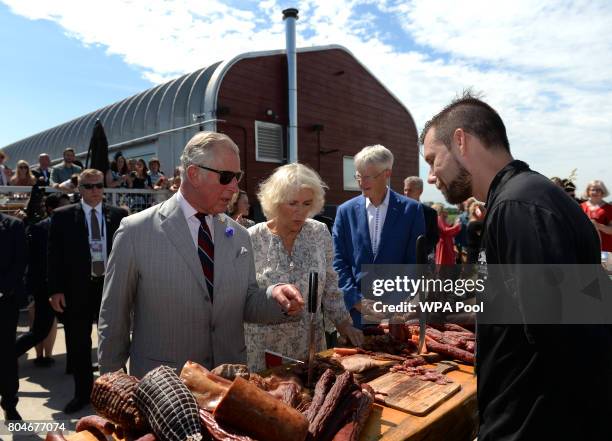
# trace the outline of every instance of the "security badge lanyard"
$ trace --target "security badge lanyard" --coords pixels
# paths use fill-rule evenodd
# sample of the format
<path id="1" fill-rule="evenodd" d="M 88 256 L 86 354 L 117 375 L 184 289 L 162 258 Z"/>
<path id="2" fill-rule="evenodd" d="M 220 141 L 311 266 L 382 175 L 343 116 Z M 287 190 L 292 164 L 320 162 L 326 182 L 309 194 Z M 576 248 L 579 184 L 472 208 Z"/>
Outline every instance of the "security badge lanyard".
<path id="1" fill-rule="evenodd" d="M 101 225 L 97 232 L 94 230 L 93 225 L 90 225 L 90 239 L 91 269 L 92 276 L 96 276 L 97 277 L 103 275 L 104 271 L 104 246 L 103 242 L 105 235 L 105 225 L 104 216 L 102 213 Z M 96 235 L 100 236 L 96 238 L 93 237 Z M 96 216 L 97 218 L 97 211 Z"/>

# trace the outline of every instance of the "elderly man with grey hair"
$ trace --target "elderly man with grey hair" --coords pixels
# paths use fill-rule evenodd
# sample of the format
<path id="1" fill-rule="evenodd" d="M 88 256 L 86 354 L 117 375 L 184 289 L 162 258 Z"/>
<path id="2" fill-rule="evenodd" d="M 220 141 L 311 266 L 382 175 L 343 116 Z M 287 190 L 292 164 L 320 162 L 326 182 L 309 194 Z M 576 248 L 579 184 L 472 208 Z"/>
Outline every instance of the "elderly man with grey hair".
<path id="1" fill-rule="evenodd" d="M 408 264 L 416 262 L 416 238 L 425 233 L 422 205 L 391 190 L 388 183 L 392 173 L 393 153 L 380 144 L 363 148 L 354 158 L 356 173 L 355 178 L 363 194 L 342 204 L 338 208 L 333 230 L 334 252 L 334 268 L 338 274 L 340 287 L 344 294 L 345 303 L 350 312 L 355 326 L 361 327 L 361 314 L 370 311 L 371 302 L 364 300 L 361 292 L 362 264 Z"/>
<path id="2" fill-rule="evenodd" d="M 298 315 L 303 307 L 302 295 L 292 284 L 277 284 L 261 290 L 256 281 L 252 247 L 247 230 L 223 214 L 242 177 L 238 148 L 227 135 L 210 132 L 199 132 L 188 142 L 181 157 L 181 184 L 178 192 L 167 201 L 124 219 L 115 237 L 114 247 L 109 260 L 99 320 L 99 361 L 101 374 L 123 368 L 129 357 L 131 374 L 140 377 L 152 369 L 163 364 L 179 370 L 188 359 L 211 369 L 223 363 L 246 363 L 246 352 L 243 322 L 275 323 L 285 320 L 287 315 Z"/>
<path id="3" fill-rule="evenodd" d="M 437 221 L 437 212 L 429 206 L 422 204 L 425 223 L 426 237 L 426 243 L 428 259 L 430 263 L 434 261 L 435 253 L 435 248 L 439 238 L 439 235 Z M 406 197 L 420 202 L 420 198 L 423 192 L 423 181 L 420 177 L 414 176 L 410 176 L 404 179 L 404 187 L 403 192 Z"/>

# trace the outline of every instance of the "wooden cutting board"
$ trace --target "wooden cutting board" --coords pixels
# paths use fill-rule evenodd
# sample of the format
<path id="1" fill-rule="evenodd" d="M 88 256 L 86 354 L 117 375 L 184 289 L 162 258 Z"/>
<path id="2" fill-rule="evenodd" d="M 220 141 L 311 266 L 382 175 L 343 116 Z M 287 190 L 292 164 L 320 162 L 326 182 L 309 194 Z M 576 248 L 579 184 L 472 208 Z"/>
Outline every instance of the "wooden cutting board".
<path id="1" fill-rule="evenodd" d="M 401 373 L 390 372 L 373 380 L 368 383 L 378 395 L 377 400 L 387 406 L 419 416 L 424 416 L 440 404 L 456 393 L 461 389 L 461 385 L 457 383 L 453 383 L 442 385 L 427 381 Z M 445 363 L 439 363 L 434 367 L 437 372 L 444 373 L 458 368 L 456 365 Z"/>

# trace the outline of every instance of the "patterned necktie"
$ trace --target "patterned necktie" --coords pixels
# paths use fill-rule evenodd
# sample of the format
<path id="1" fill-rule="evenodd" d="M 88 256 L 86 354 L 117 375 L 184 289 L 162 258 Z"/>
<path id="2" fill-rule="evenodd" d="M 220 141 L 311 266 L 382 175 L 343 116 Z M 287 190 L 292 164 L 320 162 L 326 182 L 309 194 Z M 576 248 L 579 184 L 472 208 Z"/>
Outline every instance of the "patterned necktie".
<path id="1" fill-rule="evenodd" d="M 213 299 L 214 275 L 214 246 L 209 228 L 206 222 L 206 214 L 202 213 L 197 213 L 196 216 L 200 223 L 200 227 L 198 231 L 198 253 L 201 263 L 207 287 L 212 301 Z"/>
<path id="2" fill-rule="evenodd" d="M 96 214 L 96 210 L 92 209 L 90 213 L 91 217 L 91 232 L 92 240 L 97 241 L 101 241 L 101 236 L 99 223 L 98 218 Z M 104 261 L 92 261 L 92 272 L 97 278 L 104 275 Z"/>

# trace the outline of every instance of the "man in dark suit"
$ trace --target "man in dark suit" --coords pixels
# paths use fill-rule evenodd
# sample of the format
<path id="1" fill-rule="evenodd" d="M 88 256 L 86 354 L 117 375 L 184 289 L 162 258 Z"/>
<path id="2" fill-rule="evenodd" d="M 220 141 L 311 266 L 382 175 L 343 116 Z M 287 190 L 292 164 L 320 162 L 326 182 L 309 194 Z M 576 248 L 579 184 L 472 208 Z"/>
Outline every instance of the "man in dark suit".
<path id="1" fill-rule="evenodd" d="M 47 283 L 47 243 L 52 211 L 59 207 L 69 205 L 69 196 L 62 193 L 50 193 L 45 200 L 45 206 L 48 217 L 37 223 L 29 226 L 27 230 L 28 248 L 28 267 L 26 273 L 26 284 L 28 293 L 33 295 L 35 302 L 35 310 L 34 321 L 30 331 L 19 336 L 16 343 L 16 349 L 17 357 L 21 356 L 30 349 L 44 340 L 52 329 L 55 318 L 55 314 L 49 303 L 49 293 Z M 54 360 L 50 358 L 41 357 L 35 360 L 35 364 L 42 366 L 49 366 Z"/>
<path id="2" fill-rule="evenodd" d="M 0 259 L 0 346 L 2 353 L 2 360 L 0 364 L 0 386 L 1 406 L 4 411 L 5 421 L 22 419 L 15 407 L 18 401 L 17 394 L 19 384 L 17 359 L 15 348 L 16 329 L 18 320 L 18 308 L 15 293 L 17 287 L 22 281 L 26 264 L 26 242 L 23 222 L 15 218 L 0 213 L 0 242 L 1 246 Z"/>
<path id="3" fill-rule="evenodd" d="M 41 153 L 39 156 L 39 165 L 38 169 L 32 171 L 40 186 L 50 186 L 51 171 L 52 172 L 50 168 L 51 162 L 50 156 L 46 153 Z"/>
<path id="4" fill-rule="evenodd" d="M 439 235 L 437 221 L 437 212 L 429 206 L 422 204 L 425 223 L 427 256 L 430 263 L 433 263 L 435 255 L 435 248 L 439 238 Z M 404 181 L 404 195 L 409 198 L 420 202 L 420 198 L 423 192 L 423 183 L 422 179 L 416 176 L 409 176 Z"/>
<path id="5" fill-rule="evenodd" d="M 64 409 L 65 414 L 78 411 L 88 403 L 93 383 L 93 375 L 91 359 L 92 342 L 91 337 L 92 325 L 99 313 L 106 263 L 112 246 L 113 236 L 121 221 L 128 214 L 125 210 L 103 204 L 103 184 L 104 176 L 99 170 L 85 169 L 79 177 L 80 202 L 56 210 L 52 216 L 48 242 L 48 279 L 51 305 L 55 311 L 64 315 L 64 324 L 66 335 L 68 361 L 73 373 L 75 385 L 74 397 Z"/>
<path id="6" fill-rule="evenodd" d="M 334 260 L 333 265 L 339 277 L 339 287 L 343 291 L 346 305 L 351 314 L 355 326 L 361 329 L 361 314 L 367 312 L 369 302 L 362 301 L 361 280 L 364 275 L 361 267 L 365 264 L 416 264 L 416 238 L 425 233 L 422 205 L 391 190 L 387 185 L 392 172 L 393 154 L 382 145 L 364 147 L 354 158 L 356 173 L 355 177 L 363 194 L 342 204 L 338 208 L 333 230 L 334 250 Z"/>

